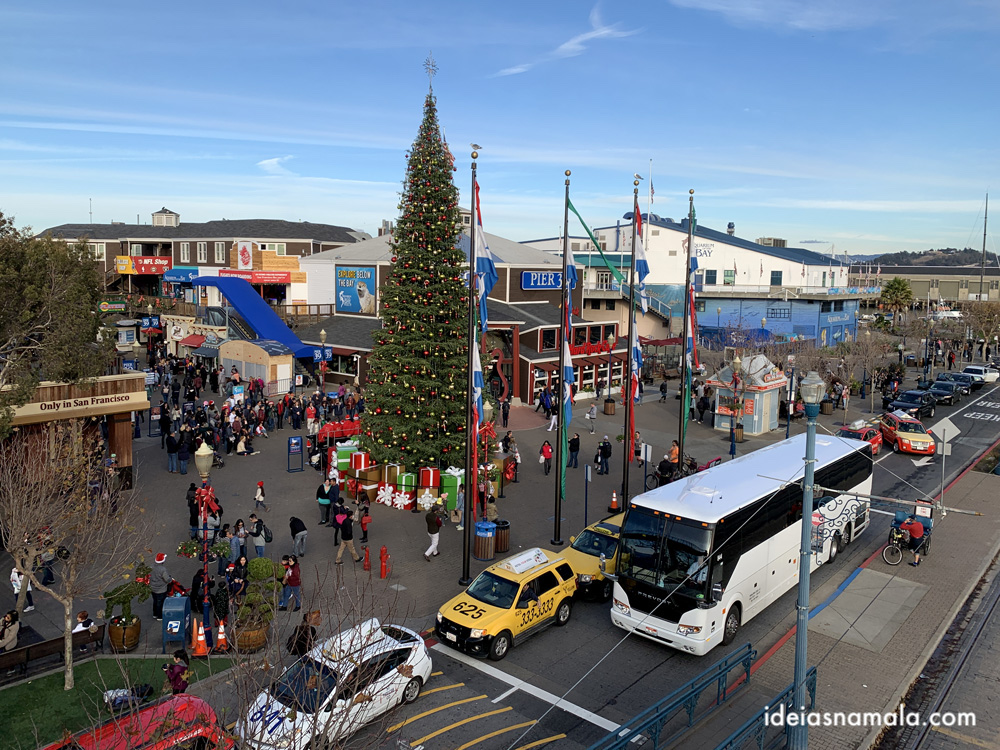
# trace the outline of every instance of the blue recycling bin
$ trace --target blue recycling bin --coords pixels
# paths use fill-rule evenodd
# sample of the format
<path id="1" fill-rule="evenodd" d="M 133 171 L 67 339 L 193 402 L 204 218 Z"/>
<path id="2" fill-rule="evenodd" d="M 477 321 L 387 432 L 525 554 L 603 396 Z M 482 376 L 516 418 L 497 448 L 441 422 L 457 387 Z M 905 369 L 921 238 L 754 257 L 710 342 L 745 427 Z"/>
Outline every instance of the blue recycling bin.
<path id="1" fill-rule="evenodd" d="M 480 521 L 475 523 L 475 534 L 473 555 L 477 560 L 488 561 L 493 560 L 495 556 L 495 546 L 496 524 L 489 521 Z"/>
<path id="2" fill-rule="evenodd" d="M 178 643 L 177 648 L 186 648 L 190 640 L 191 625 L 192 619 L 191 615 L 190 600 L 189 596 L 175 596 L 165 599 L 163 608 L 162 629 L 162 653 L 166 653 L 168 643 Z"/>

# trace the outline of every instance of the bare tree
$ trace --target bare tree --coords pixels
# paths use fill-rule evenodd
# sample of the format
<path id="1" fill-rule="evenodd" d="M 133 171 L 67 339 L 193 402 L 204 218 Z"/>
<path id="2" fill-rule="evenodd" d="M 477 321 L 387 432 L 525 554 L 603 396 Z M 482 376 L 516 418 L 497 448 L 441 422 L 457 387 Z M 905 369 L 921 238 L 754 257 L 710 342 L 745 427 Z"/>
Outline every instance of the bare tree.
<path id="1" fill-rule="evenodd" d="M 985 350 L 1000 333 L 1000 302 L 992 302 L 983 301 L 966 303 L 963 307 L 963 317 L 972 330 L 974 336 L 982 338 L 984 342 L 982 353 L 984 362 L 986 358 Z"/>
<path id="2" fill-rule="evenodd" d="M 871 384 L 869 390 L 871 412 L 875 411 L 874 403 L 876 386 L 879 379 L 876 374 L 884 370 L 889 363 L 892 346 L 890 338 L 882 332 L 866 329 L 851 345 L 851 354 L 848 360 L 853 364 L 852 371 L 861 370 L 861 378 L 871 377 Z"/>
<path id="3" fill-rule="evenodd" d="M 64 636 L 65 690 L 74 688 L 72 631 L 75 624 L 74 600 L 98 596 L 111 585 L 130 579 L 142 537 L 140 522 L 143 510 L 131 493 L 123 492 L 114 467 L 103 466 L 103 455 L 95 454 L 96 436 L 86 430 L 88 420 L 69 420 L 30 430 L 17 430 L 0 445 L 0 533 L 17 569 L 34 588 L 58 600 L 64 611 Z M 46 569 L 55 574 L 55 581 L 46 580 Z M 47 566 L 38 566 L 40 560 L 50 560 Z M 22 598 L 27 587 L 22 585 Z"/>

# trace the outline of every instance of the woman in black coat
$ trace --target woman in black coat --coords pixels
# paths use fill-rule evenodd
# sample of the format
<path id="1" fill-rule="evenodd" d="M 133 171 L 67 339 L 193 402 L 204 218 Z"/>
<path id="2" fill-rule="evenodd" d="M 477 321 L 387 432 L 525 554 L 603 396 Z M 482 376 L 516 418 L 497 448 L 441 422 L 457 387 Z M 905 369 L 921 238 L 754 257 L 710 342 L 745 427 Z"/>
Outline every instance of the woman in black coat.
<path id="1" fill-rule="evenodd" d="M 191 540 L 196 538 L 196 530 L 200 525 L 199 510 L 199 506 L 197 498 L 197 489 L 196 484 L 192 482 L 187 492 L 187 502 L 189 510 L 189 516 L 190 536 Z"/>

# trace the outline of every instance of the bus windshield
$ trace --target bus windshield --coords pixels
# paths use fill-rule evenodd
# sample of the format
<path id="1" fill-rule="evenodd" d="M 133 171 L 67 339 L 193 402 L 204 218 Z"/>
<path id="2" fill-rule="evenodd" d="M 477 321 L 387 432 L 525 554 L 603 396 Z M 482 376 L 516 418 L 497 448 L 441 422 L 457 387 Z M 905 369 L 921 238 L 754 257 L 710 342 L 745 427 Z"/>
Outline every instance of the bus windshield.
<path id="1" fill-rule="evenodd" d="M 696 521 L 658 515 L 632 506 L 626 518 L 620 537 L 621 550 L 618 570 L 619 574 L 662 588 L 680 587 L 679 592 L 698 598 L 705 598 L 707 575 L 704 563 L 712 542 L 713 528 Z"/>

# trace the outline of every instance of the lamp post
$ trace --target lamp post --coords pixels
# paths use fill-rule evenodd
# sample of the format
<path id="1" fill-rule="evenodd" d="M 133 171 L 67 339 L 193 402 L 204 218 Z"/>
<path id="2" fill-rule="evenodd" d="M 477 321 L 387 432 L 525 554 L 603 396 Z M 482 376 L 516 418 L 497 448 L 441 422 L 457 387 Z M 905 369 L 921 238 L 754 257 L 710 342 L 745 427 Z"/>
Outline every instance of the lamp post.
<path id="1" fill-rule="evenodd" d="M 787 405 L 786 409 L 787 413 L 786 422 L 786 439 L 790 438 L 790 427 L 793 416 L 795 412 L 795 372 L 794 355 L 789 355 L 788 359 L 791 360 L 791 372 L 787 387 Z"/>
<path id="2" fill-rule="evenodd" d="M 904 345 L 901 343 L 897 345 L 897 347 L 899 360 L 899 364 L 903 364 L 903 357 Z"/>
<path id="3" fill-rule="evenodd" d="M 320 364 L 320 387 L 321 391 L 325 392 L 325 376 L 327 367 L 326 360 L 326 350 L 325 345 L 327 338 L 327 333 L 324 328 L 319 333 L 322 357 Z"/>
<path id="4" fill-rule="evenodd" d="M 717 306 L 717 328 L 721 328 L 721 306 Z"/>
<path id="5" fill-rule="evenodd" d="M 150 320 L 150 325 L 147 331 L 147 362 L 149 359 L 149 355 L 152 351 L 152 327 L 151 320 L 153 312 L 153 306 L 151 303 L 147 305 L 147 316 Z"/>
<path id="6" fill-rule="evenodd" d="M 613 403 L 614 399 L 612 393 L 612 352 L 617 342 L 617 337 L 613 331 L 607 338 L 608 345 L 608 367 L 607 388 L 607 392 L 605 400 L 606 405 L 609 401 Z M 605 407 L 605 413 L 608 413 L 607 407 Z"/>
<path id="7" fill-rule="evenodd" d="M 734 458 L 736 453 L 736 440 L 735 431 L 737 414 L 740 408 L 737 390 L 742 366 L 742 362 L 738 354 L 734 356 L 731 364 L 731 368 L 734 376 L 733 391 L 733 407 L 730 417 L 730 452 L 731 458 Z"/>
<path id="8" fill-rule="evenodd" d="M 213 450 L 204 440 L 195 453 L 194 458 L 196 468 L 202 480 L 202 486 L 197 492 L 197 498 L 199 506 L 199 513 L 201 520 L 203 575 L 203 609 L 202 613 L 207 647 L 212 648 L 212 634 L 208 579 L 209 575 L 208 569 L 209 565 L 208 515 L 210 510 L 216 510 L 218 507 L 215 501 L 214 489 L 209 485 L 209 476 L 213 461 Z"/>
<path id="9" fill-rule="evenodd" d="M 796 632 L 794 678 L 794 709 L 801 713 L 798 725 L 790 727 L 788 747 L 792 750 L 808 750 L 808 730 L 805 713 L 807 691 L 806 686 L 806 675 L 808 670 L 807 643 L 812 545 L 813 488 L 816 440 L 816 422 L 819 411 L 819 405 L 825 391 L 825 384 L 815 371 L 810 371 L 800 385 L 799 392 L 804 404 L 807 421 L 805 465 L 804 469 L 799 568 L 798 597 L 796 607 Z"/>
<path id="10" fill-rule="evenodd" d="M 761 317 L 761 330 L 762 334 L 761 336 L 761 340 L 762 346 L 764 341 L 766 325 L 767 320 L 766 317 Z"/>
<path id="11" fill-rule="evenodd" d="M 863 365 L 863 379 L 862 379 L 860 396 L 863 401 L 866 397 L 867 371 L 867 356 L 871 356 L 871 333 L 870 329 L 866 329 L 865 334 L 865 344 L 866 360 Z"/>

